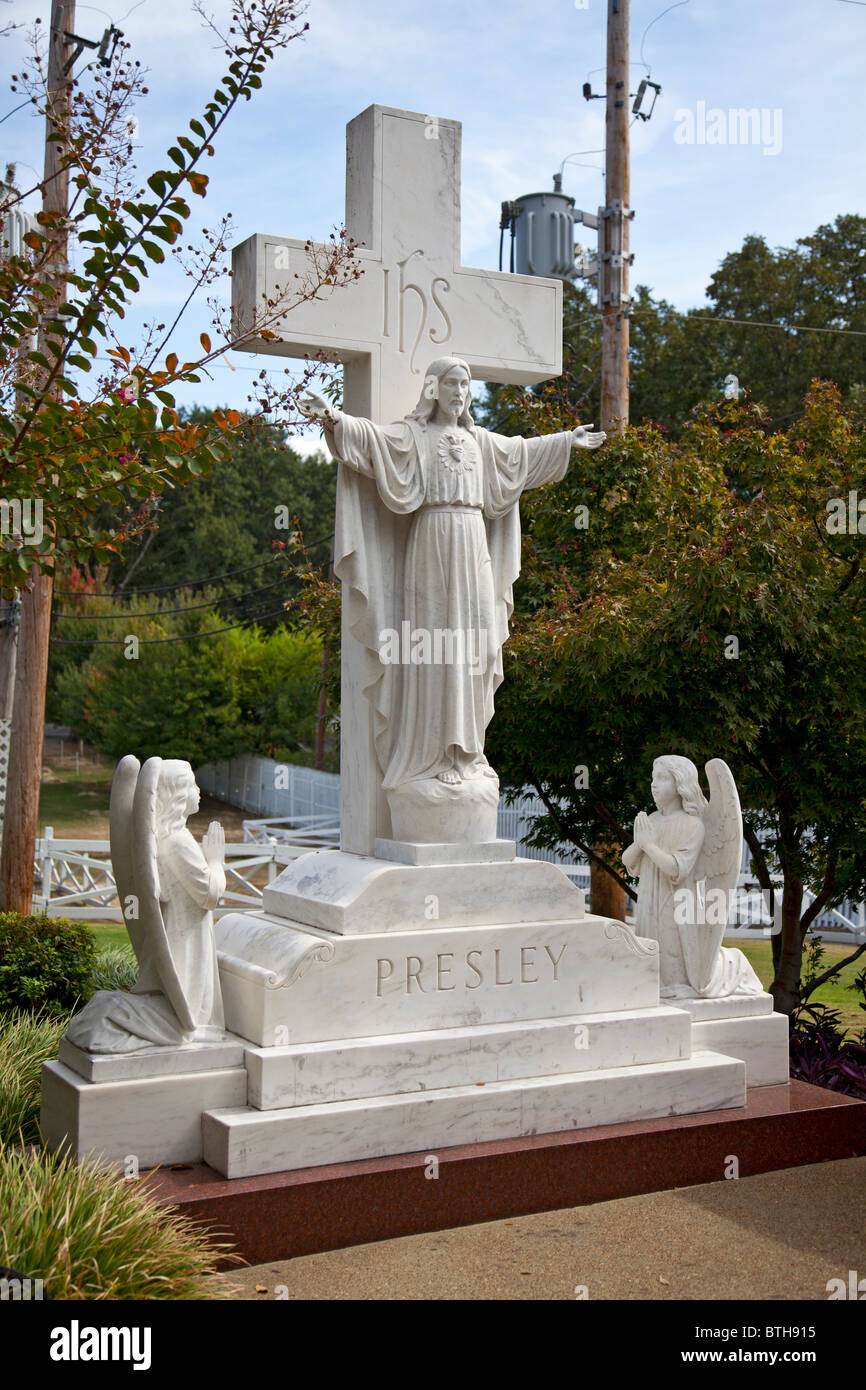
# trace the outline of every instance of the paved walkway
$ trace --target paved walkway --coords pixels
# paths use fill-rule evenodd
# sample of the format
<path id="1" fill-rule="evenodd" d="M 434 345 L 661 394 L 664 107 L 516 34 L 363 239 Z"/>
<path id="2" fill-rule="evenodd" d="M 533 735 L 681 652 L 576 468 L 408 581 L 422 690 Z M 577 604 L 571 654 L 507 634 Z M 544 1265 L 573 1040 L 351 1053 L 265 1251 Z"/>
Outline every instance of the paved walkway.
<path id="1" fill-rule="evenodd" d="M 788 1299 L 827 1300 L 827 1282 L 856 1270 L 866 1277 L 866 1156 L 709 1184 L 360 1246 L 250 1268 L 228 1276 L 243 1299 L 264 1301 L 278 1296 L 295 1300 L 572 1300 L 581 1286 L 591 1300 Z"/>

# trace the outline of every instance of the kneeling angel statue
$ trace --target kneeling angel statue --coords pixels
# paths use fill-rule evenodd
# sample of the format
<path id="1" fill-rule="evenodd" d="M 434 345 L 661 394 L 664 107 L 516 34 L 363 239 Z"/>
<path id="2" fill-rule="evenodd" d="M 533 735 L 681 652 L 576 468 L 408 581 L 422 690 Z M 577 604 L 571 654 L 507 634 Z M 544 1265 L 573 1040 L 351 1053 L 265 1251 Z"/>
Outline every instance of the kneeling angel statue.
<path id="1" fill-rule="evenodd" d="M 110 806 L 110 844 L 118 896 L 139 966 L 139 978 L 131 991 L 99 991 L 71 1021 L 65 1037 L 81 1049 L 101 1054 L 221 1040 L 224 1036 L 224 1016 L 211 914 L 225 890 L 225 837 L 219 822 L 211 822 L 200 846 L 186 826 L 187 817 L 198 809 L 200 794 L 189 762 L 151 758 L 141 767 L 136 757 L 126 756 L 118 764 L 112 786 Z"/>
<path id="2" fill-rule="evenodd" d="M 671 754 L 654 760 L 652 793 L 657 809 L 653 814 L 639 813 L 634 822 L 634 841 L 621 856 L 628 872 L 639 879 L 634 934 L 658 941 L 660 957 L 660 993 L 662 998 L 709 998 L 763 994 L 763 986 L 741 950 L 722 946 L 727 925 L 728 906 L 740 872 L 743 839 L 740 805 L 735 781 L 727 764 L 719 758 L 707 762 L 705 770 L 711 794 L 708 803 L 701 789 L 695 764 L 685 757 Z"/>

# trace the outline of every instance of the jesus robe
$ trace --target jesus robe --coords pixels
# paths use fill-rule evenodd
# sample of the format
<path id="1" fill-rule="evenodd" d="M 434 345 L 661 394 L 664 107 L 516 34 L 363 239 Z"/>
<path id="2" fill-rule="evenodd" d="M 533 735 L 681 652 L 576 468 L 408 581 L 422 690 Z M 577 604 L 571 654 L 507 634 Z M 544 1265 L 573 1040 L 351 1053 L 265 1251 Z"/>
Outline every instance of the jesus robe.
<path id="1" fill-rule="evenodd" d="M 373 705 L 375 749 L 386 790 L 447 771 L 457 759 L 464 775 L 479 775 L 488 767 L 483 752 L 485 731 L 493 713 L 493 695 L 503 677 L 502 651 L 513 607 L 512 588 L 520 569 L 519 499 L 522 491 L 564 478 L 574 437 L 570 431 L 535 438 L 507 437 L 476 427 L 455 426 L 446 433 L 457 438 L 454 447 L 433 447 L 432 431 L 412 417 L 384 428 L 362 418 L 342 415 L 324 430 L 330 451 L 342 465 L 336 525 L 335 570 L 342 583 L 350 630 L 368 653 L 365 694 Z M 383 634 L 403 633 L 408 622 L 410 633 L 429 634 L 418 663 L 382 662 Z M 435 662 L 435 632 L 461 633 L 465 660 Z"/>

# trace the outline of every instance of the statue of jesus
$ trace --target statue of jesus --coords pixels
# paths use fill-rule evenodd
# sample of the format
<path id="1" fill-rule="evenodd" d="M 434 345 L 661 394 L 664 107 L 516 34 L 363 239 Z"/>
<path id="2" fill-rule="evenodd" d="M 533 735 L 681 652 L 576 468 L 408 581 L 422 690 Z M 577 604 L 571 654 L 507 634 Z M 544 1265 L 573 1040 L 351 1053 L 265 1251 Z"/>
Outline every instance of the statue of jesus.
<path id="1" fill-rule="evenodd" d="M 352 631 L 370 655 L 368 697 L 373 705 L 377 756 L 393 819 L 396 792 L 430 783 L 458 792 L 465 785 L 488 779 L 488 803 L 497 779 L 484 754 L 485 731 L 493 713 L 493 695 L 503 676 L 502 651 L 513 606 L 512 587 L 520 568 L 519 497 L 524 490 L 563 479 L 572 447 L 597 448 L 607 437 L 587 426 L 535 438 L 505 437 L 475 425 L 470 412 L 470 368 L 460 357 L 442 357 L 429 364 L 419 402 L 404 420 L 385 426 L 335 410 L 320 396 L 309 391 L 298 405 L 309 418 L 321 420 L 329 450 L 341 465 L 335 560 Z M 451 838 L 439 828 L 429 838 Z"/>

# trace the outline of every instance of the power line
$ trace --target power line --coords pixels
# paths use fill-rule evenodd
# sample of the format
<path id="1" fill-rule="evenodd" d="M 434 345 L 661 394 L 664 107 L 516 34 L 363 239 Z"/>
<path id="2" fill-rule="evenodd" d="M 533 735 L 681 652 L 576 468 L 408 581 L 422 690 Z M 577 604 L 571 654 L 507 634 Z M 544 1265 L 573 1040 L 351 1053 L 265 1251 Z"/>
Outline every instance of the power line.
<path id="1" fill-rule="evenodd" d="M 676 3 L 669 6 L 659 14 L 649 23 L 644 31 L 641 41 L 640 48 L 640 61 L 646 68 L 649 74 L 651 70 L 644 57 L 644 43 L 649 30 L 662 18 L 674 9 L 689 3 L 689 0 L 676 0 Z"/>
<path id="2" fill-rule="evenodd" d="M 54 590 L 55 594 L 80 598 L 85 597 L 111 598 L 115 599 L 132 598 L 145 594 L 174 591 L 198 586 L 260 569 L 276 562 L 279 557 L 275 555 L 268 560 L 255 565 L 195 580 L 187 580 L 174 584 L 137 589 L 119 592 L 101 591 L 86 592 L 78 590 L 74 591 Z"/>
<path id="3" fill-rule="evenodd" d="M 196 580 L 185 580 L 175 584 L 115 592 L 107 591 L 67 591 L 54 588 L 53 594 L 80 598 L 110 598 L 117 599 L 134 598 L 140 595 L 163 592 L 175 592 L 257 570 L 276 562 L 281 556 L 275 555 L 268 560 L 255 565 Z M 305 549 L 312 549 L 331 539 L 333 533 L 330 532 L 316 540 L 305 544 Z M 228 595 L 214 602 L 222 602 L 237 596 Z M 209 605 L 190 605 L 192 607 Z M 258 590 L 247 591 L 253 593 Z"/>
<path id="4" fill-rule="evenodd" d="M 243 621 L 219 629 L 165 638 L 139 638 L 134 634 L 128 634 L 126 638 L 116 639 L 71 639 L 51 638 L 52 643 L 58 645 L 125 645 L 128 636 L 135 636 L 139 645 L 149 645 L 194 640 L 201 637 L 210 637 L 232 630 L 250 625 L 270 617 L 285 614 L 285 607 L 263 613 L 257 614 Z"/>
<path id="5" fill-rule="evenodd" d="M 17 106 L 8 112 L 0 119 L 0 123 L 2 123 L 24 107 L 25 106 L 31 103 L 31 98 L 28 97 Z"/>
<path id="6" fill-rule="evenodd" d="M 709 316 L 686 313 L 680 315 L 686 323 L 696 321 L 752 327 L 773 328 L 792 333 L 813 332 L 866 337 L 866 330 L 857 330 L 782 323 L 773 321 L 762 321 L 742 320 L 726 316 Z M 630 316 L 652 313 L 651 309 L 631 309 Z M 674 310 L 675 315 L 681 312 Z"/>
<path id="7" fill-rule="evenodd" d="M 221 596 L 214 600 L 207 602 L 126 615 L 120 613 L 102 614 L 70 613 L 54 609 L 54 617 L 59 619 L 91 621 L 116 621 L 125 616 L 134 619 L 171 616 L 204 608 L 213 608 L 223 603 L 236 602 L 256 594 L 262 593 L 284 584 L 288 576 L 282 576 L 278 581 L 238 594 Z"/>

